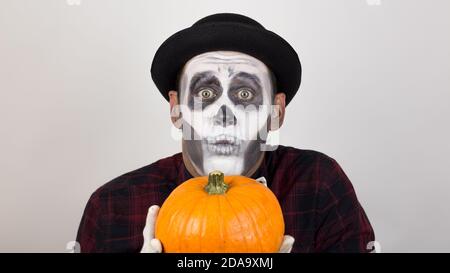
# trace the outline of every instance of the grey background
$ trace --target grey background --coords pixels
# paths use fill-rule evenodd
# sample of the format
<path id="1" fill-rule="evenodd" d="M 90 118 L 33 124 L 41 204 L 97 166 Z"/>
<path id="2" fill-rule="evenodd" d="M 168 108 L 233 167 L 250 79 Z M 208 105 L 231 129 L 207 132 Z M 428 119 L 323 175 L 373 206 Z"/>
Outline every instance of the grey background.
<path id="1" fill-rule="evenodd" d="M 0 227 L 0 252 L 65 252 L 67 242 L 74 240 L 82 212 L 89 196 L 97 188 L 115 177 L 181 151 L 180 143 L 170 138 L 171 127 L 168 105 L 157 91 L 150 77 L 149 68 L 156 49 L 169 35 L 192 24 L 203 16 L 218 12 L 238 12 L 252 17 L 290 42 L 298 52 L 304 68 L 303 80 L 300 91 L 288 107 L 285 123 L 280 132 L 282 144 L 321 151 L 336 159 L 350 178 L 375 230 L 382 252 L 450 251 L 449 159 L 450 119 L 450 49 L 450 1 L 441 0 L 251 1 L 158 1 L 82 0 L 79 6 L 76 0 L 1 0 L 0 5 Z"/>

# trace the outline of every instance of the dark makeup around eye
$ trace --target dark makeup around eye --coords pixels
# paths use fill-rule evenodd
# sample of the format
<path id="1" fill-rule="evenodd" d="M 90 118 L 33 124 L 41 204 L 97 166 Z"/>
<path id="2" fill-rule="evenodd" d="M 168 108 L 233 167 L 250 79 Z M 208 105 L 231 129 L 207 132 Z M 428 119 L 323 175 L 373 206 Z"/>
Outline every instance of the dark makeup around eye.
<path id="1" fill-rule="evenodd" d="M 258 76 L 245 72 L 238 72 L 232 79 L 228 93 L 230 100 L 236 105 L 242 105 L 244 106 L 251 105 L 260 106 L 263 102 L 262 88 Z M 190 82 L 189 89 L 188 107 L 193 110 L 194 106 L 194 102 L 196 98 L 201 100 L 200 102 L 203 109 L 214 102 L 218 98 L 222 95 L 223 91 L 219 79 L 214 75 L 212 71 L 197 72 L 192 78 Z M 210 99 L 202 99 L 198 96 L 198 92 L 203 88 L 208 88 L 213 91 L 215 96 Z M 238 94 L 243 88 L 252 93 L 252 98 L 247 100 L 238 98 Z"/>
<path id="2" fill-rule="evenodd" d="M 201 72 L 197 73 L 192 77 L 189 89 L 188 107 L 191 109 L 194 109 L 194 101 L 196 98 L 202 100 L 200 101 L 202 108 L 202 110 L 213 102 L 222 95 L 222 88 L 219 79 L 210 71 Z M 214 93 L 214 97 L 207 99 L 202 99 L 196 94 L 203 88 L 209 88 Z"/>
<path id="3" fill-rule="evenodd" d="M 251 105 L 259 106 L 263 103 L 263 99 L 262 88 L 260 83 L 260 79 L 256 75 L 244 72 L 239 72 L 233 78 L 229 88 L 228 95 L 230 99 L 235 105 L 239 105 L 239 104 L 244 106 Z M 252 98 L 248 99 L 239 99 L 238 93 L 243 89 L 247 90 L 252 93 Z"/>

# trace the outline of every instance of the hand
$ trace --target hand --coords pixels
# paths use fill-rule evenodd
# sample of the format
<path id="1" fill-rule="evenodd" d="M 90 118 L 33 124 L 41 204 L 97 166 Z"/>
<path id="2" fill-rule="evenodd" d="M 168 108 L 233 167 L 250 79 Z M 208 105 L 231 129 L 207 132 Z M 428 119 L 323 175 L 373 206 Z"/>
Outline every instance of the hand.
<path id="1" fill-rule="evenodd" d="M 154 205 L 149 208 L 148 213 L 146 219 L 146 223 L 143 231 L 143 235 L 144 241 L 143 246 L 141 250 L 141 253 L 161 253 L 162 251 L 162 245 L 160 241 L 160 240 L 155 238 L 155 226 L 156 220 L 160 207 L 156 205 Z"/>
<path id="2" fill-rule="evenodd" d="M 290 253 L 292 249 L 293 245 L 295 241 L 294 237 L 293 237 L 289 235 L 284 235 L 284 238 L 280 248 L 278 252 L 279 253 Z"/>
<path id="3" fill-rule="evenodd" d="M 284 235 L 284 238 L 279 251 L 277 252 L 280 253 L 290 253 L 292 249 L 293 245 L 295 241 L 294 237 L 293 237 L 289 235 Z M 259 178 L 255 180 L 258 181 L 262 184 L 267 187 L 267 182 L 264 176 Z"/>

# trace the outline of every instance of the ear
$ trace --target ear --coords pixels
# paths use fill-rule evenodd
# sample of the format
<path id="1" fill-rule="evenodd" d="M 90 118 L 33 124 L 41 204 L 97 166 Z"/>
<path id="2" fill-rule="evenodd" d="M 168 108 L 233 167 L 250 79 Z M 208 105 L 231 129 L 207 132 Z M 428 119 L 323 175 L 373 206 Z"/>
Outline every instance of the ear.
<path id="1" fill-rule="evenodd" d="M 172 90 L 168 92 L 169 97 L 170 113 L 171 120 L 175 127 L 179 129 L 180 129 L 182 125 L 181 120 L 181 116 L 182 116 L 179 105 L 178 98 L 178 92 L 174 90 Z"/>
<path id="2" fill-rule="evenodd" d="M 282 125 L 284 120 L 285 111 L 286 103 L 286 97 L 285 93 L 279 92 L 274 96 L 274 100 L 273 102 L 274 106 L 272 110 L 271 117 L 268 130 L 275 130 L 279 129 Z"/>

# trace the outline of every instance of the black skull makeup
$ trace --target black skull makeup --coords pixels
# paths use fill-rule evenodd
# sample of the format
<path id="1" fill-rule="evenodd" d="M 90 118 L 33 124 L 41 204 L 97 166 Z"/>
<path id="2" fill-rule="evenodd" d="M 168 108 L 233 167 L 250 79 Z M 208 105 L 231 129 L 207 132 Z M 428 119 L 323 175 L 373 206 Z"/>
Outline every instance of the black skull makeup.
<path id="1" fill-rule="evenodd" d="M 267 124 L 273 101 L 274 90 L 271 75 L 267 66 L 259 60 L 247 54 L 231 51 L 214 51 L 201 54 L 194 57 L 186 63 L 180 75 L 179 94 L 183 133 L 183 155 L 192 165 L 198 175 L 205 175 L 214 170 L 220 170 L 227 175 L 251 175 L 262 158 L 264 151 L 259 147 L 264 144 L 267 131 Z"/>

